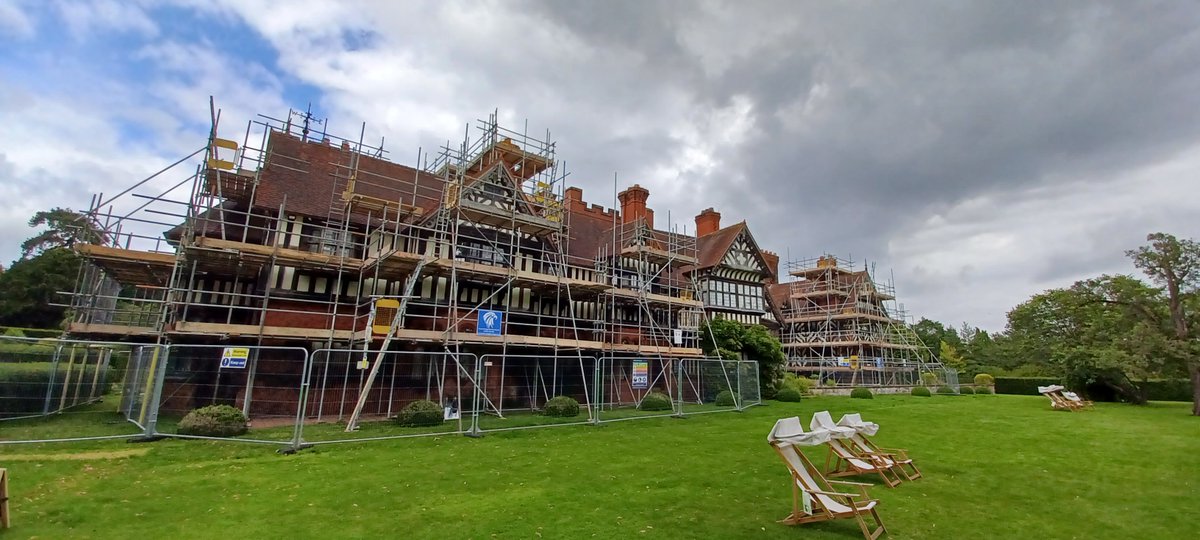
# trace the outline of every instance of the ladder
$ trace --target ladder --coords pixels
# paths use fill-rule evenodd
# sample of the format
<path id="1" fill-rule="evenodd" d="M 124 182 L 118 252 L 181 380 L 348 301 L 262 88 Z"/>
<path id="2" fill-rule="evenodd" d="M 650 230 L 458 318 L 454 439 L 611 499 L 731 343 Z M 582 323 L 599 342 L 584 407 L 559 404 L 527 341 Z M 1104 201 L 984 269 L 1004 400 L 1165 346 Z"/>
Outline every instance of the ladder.
<path id="1" fill-rule="evenodd" d="M 357 429 L 360 416 L 370 391 L 381 367 L 387 350 L 398 329 L 402 328 L 407 305 L 412 297 L 416 285 L 421 279 L 421 274 L 428 257 L 421 257 L 406 280 L 399 306 L 373 362 L 370 371 L 358 398 L 353 412 L 347 424 L 345 431 L 352 432 Z M 371 332 L 370 324 L 366 332 Z M 368 338 L 368 344 L 372 341 Z"/>

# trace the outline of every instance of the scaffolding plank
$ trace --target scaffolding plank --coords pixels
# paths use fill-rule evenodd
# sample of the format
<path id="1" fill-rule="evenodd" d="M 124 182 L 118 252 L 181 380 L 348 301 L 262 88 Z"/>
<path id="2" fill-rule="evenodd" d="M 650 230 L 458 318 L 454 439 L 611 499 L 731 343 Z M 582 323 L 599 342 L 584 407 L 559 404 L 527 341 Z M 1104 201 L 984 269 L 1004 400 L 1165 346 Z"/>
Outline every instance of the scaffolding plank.
<path id="1" fill-rule="evenodd" d="M 157 335 L 156 329 L 152 327 L 131 326 L 114 324 L 81 323 L 73 322 L 68 324 L 67 333 L 74 335 L 94 335 L 117 336 L 141 336 L 152 337 Z"/>
<path id="2" fill-rule="evenodd" d="M 125 284 L 163 286 L 168 283 L 175 264 L 175 255 L 168 253 L 134 250 L 91 244 L 76 244 L 75 251 L 102 269 L 118 282 Z"/>

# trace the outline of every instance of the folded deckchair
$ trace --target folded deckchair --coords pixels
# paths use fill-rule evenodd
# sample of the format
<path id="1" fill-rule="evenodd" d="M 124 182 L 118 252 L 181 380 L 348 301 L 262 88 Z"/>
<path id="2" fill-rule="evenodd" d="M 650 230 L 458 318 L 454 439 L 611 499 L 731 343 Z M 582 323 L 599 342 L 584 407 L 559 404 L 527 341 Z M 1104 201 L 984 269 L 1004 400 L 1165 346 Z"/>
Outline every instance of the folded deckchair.
<path id="1" fill-rule="evenodd" d="M 885 460 L 885 456 L 870 454 L 860 454 L 851 449 L 849 445 L 851 437 L 856 431 L 852 428 L 836 426 L 827 410 L 814 413 L 810 426 L 811 430 L 824 430 L 831 434 L 826 444 L 829 450 L 826 460 L 826 473 L 831 477 L 871 474 L 878 474 L 888 488 L 900 484 L 900 477 L 893 469 L 897 464 L 893 461 Z"/>
<path id="2" fill-rule="evenodd" d="M 1068 399 L 1063 393 L 1065 387 L 1058 385 L 1051 385 L 1046 387 L 1038 386 L 1039 393 L 1046 396 L 1051 402 L 1052 408 L 1064 410 L 1074 411 L 1083 409 L 1086 405 L 1080 401 Z"/>
<path id="3" fill-rule="evenodd" d="M 891 462 L 898 471 L 908 480 L 914 480 L 920 478 L 922 474 L 904 449 L 886 448 L 880 447 L 868 438 L 878 432 L 878 424 L 863 421 L 859 413 L 849 413 L 842 416 L 836 424 L 840 427 L 846 427 L 855 429 L 855 434 L 851 436 L 850 441 L 856 449 L 865 454 L 881 455 L 886 462 Z"/>
<path id="4" fill-rule="evenodd" d="M 1081 398 L 1074 392 L 1066 391 L 1062 391 L 1062 395 L 1067 399 L 1071 401 L 1075 402 L 1082 406 L 1082 408 L 1086 408 L 1093 407 L 1094 403 L 1089 400 L 1085 400 Z"/>
<path id="5" fill-rule="evenodd" d="M 815 467 L 800 450 L 800 446 L 815 446 L 829 440 L 830 434 L 824 431 L 804 432 L 798 416 L 778 420 L 768 436 L 768 441 L 787 466 L 792 476 L 793 506 L 791 513 L 779 522 L 792 525 L 841 519 L 855 519 L 865 539 L 874 540 L 887 531 L 876 511 L 878 501 L 870 498 L 866 490 L 868 484 L 828 480 Z M 858 493 L 835 492 L 833 485 L 856 487 Z M 874 522 L 873 531 L 866 519 L 869 515 Z"/>

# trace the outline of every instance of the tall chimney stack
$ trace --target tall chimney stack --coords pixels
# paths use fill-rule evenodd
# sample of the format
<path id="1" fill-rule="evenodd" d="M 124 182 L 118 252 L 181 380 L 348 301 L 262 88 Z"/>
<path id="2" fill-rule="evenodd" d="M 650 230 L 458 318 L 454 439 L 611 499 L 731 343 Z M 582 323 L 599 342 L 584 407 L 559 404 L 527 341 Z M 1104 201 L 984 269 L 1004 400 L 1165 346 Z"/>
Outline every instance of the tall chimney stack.
<path id="1" fill-rule="evenodd" d="M 622 223 L 629 223 L 634 221 L 639 218 L 647 217 L 646 201 L 650 192 L 636 183 L 633 186 L 617 194 L 621 205 Z"/>
<path id="2" fill-rule="evenodd" d="M 710 207 L 704 210 L 695 217 L 696 231 L 697 238 L 713 233 L 720 229 L 720 222 L 721 214 Z"/>

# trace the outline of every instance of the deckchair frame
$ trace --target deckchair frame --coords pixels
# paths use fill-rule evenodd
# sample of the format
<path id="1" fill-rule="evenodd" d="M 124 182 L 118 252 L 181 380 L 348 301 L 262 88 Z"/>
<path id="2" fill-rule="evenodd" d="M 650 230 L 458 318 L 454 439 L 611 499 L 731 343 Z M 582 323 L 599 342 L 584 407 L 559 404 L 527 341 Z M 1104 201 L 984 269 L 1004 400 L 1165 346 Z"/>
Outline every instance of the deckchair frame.
<path id="1" fill-rule="evenodd" d="M 837 477 L 874 474 L 879 475 L 885 485 L 892 488 L 901 483 L 900 475 L 892 470 L 898 464 L 893 461 L 889 463 L 883 456 L 874 454 L 859 455 L 842 443 L 843 439 L 831 439 L 825 443 L 829 449 L 826 459 L 826 470 L 829 477 Z M 867 463 L 867 467 L 859 466 L 855 461 Z M 887 474 L 891 470 L 891 477 Z"/>
<path id="2" fill-rule="evenodd" d="M 896 470 L 908 480 L 915 480 L 922 477 L 922 474 L 908 455 L 906 449 L 884 448 L 879 446 L 862 433 L 856 433 L 849 439 L 856 448 L 861 456 L 879 456 L 893 463 Z"/>
<path id="3" fill-rule="evenodd" d="M 1072 400 L 1063 395 L 1059 389 L 1051 392 L 1047 392 L 1043 394 L 1051 400 L 1052 408 L 1073 411 L 1077 411 L 1092 406 L 1092 402 L 1082 400 L 1078 401 Z"/>
<path id="4" fill-rule="evenodd" d="M 866 489 L 871 484 L 829 480 L 811 463 L 802 451 L 793 445 L 785 443 L 771 443 L 772 447 L 786 464 L 792 477 L 793 506 L 791 514 L 778 522 L 793 525 L 842 519 L 855 519 L 866 540 L 875 540 L 887 531 L 875 508 L 879 501 L 871 499 Z M 801 487 L 810 494 L 827 496 L 848 507 L 849 511 L 834 511 L 824 505 L 818 496 L 811 499 L 812 514 L 804 513 Z M 798 458 L 808 474 L 808 479 L 796 471 L 793 464 L 787 457 L 787 452 L 793 453 Z M 857 487 L 858 493 L 835 492 L 833 485 Z M 867 521 L 868 515 L 875 522 L 874 531 Z"/>

